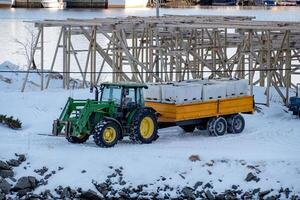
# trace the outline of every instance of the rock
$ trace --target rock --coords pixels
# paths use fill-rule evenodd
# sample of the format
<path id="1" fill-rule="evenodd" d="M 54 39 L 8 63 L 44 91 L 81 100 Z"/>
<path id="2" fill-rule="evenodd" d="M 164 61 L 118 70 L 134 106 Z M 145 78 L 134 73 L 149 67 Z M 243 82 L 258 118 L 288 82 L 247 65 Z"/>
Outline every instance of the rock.
<path id="1" fill-rule="evenodd" d="M 6 195 L 5 194 L 0 192 L 0 200 L 6 200 Z"/>
<path id="2" fill-rule="evenodd" d="M 204 183 L 200 181 L 197 181 L 194 186 L 194 190 L 195 190 Z"/>
<path id="3" fill-rule="evenodd" d="M 256 181 L 257 182 L 261 179 L 256 176 L 251 172 L 249 174 L 248 172 L 247 178 L 246 176 L 245 181 L 250 182 L 251 181 Z"/>
<path id="4" fill-rule="evenodd" d="M 268 190 L 260 192 L 259 191 L 258 195 L 261 199 L 265 196 L 269 194 L 271 191 L 272 190 Z"/>
<path id="5" fill-rule="evenodd" d="M 44 166 L 40 169 L 36 169 L 33 171 L 41 176 L 43 176 L 48 170 L 48 168 Z"/>
<path id="6" fill-rule="evenodd" d="M 26 195 L 27 193 L 31 191 L 31 189 L 27 188 L 19 190 L 18 189 L 17 195 L 18 197 L 22 197 Z"/>
<path id="7" fill-rule="evenodd" d="M 161 180 L 164 181 L 167 179 L 165 177 L 161 177 Z"/>
<path id="8" fill-rule="evenodd" d="M 26 161 L 26 156 L 23 154 L 15 154 L 18 158 L 19 161 L 22 162 Z"/>
<path id="9" fill-rule="evenodd" d="M 211 190 L 206 190 L 205 193 L 206 198 L 210 200 L 214 200 L 215 199 L 214 196 L 210 191 Z"/>
<path id="10" fill-rule="evenodd" d="M 234 190 L 235 190 L 239 187 L 236 185 L 232 185 L 231 189 L 232 188 Z"/>
<path id="11" fill-rule="evenodd" d="M 0 191 L 1 191 L 6 194 L 8 194 L 11 188 L 11 186 L 5 179 L 1 178 L 0 179 Z"/>
<path id="12" fill-rule="evenodd" d="M 195 198 L 194 197 L 193 189 L 189 187 L 185 187 L 181 190 L 183 191 L 181 191 L 185 198 L 191 199 Z"/>
<path id="13" fill-rule="evenodd" d="M 200 159 L 199 155 L 191 155 L 189 158 L 189 160 L 193 162 L 200 161 Z"/>
<path id="14" fill-rule="evenodd" d="M 14 172 L 11 170 L 6 170 L 2 169 L 1 171 L 0 169 L 0 177 L 4 178 L 13 177 L 14 176 Z"/>
<path id="15" fill-rule="evenodd" d="M 25 177 L 21 177 L 18 181 L 16 185 L 11 189 L 14 191 L 18 191 L 26 189 L 32 190 L 34 189 L 38 186 L 38 182 L 36 178 L 32 176 L 29 176 Z"/>
<path id="16" fill-rule="evenodd" d="M 60 171 L 64 169 L 64 168 L 59 166 L 58 169 L 58 171 Z"/>
<path id="17" fill-rule="evenodd" d="M 203 188 L 203 189 L 210 188 L 212 189 L 213 187 L 210 183 L 206 183 Z"/>
<path id="18" fill-rule="evenodd" d="M 99 200 L 101 199 L 100 196 L 98 196 L 96 192 L 92 190 L 90 190 L 82 192 L 81 196 L 80 194 L 80 199 L 85 200 L 92 200 L 90 199 L 95 200 Z"/>
<path id="19" fill-rule="evenodd" d="M 5 162 L 0 160 L 0 170 L 9 170 L 12 168 Z"/>
<path id="20" fill-rule="evenodd" d="M 10 166 L 14 167 L 18 167 L 21 163 L 20 161 L 15 159 L 12 159 L 8 161 L 7 160 L 7 164 Z"/>
<path id="21" fill-rule="evenodd" d="M 252 193 L 252 194 L 256 194 L 256 193 L 260 192 L 260 188 L 257 188 L 253 190 Z"/>
<path id="22" fill-rule="evenodd" d="M 82 170 L 81 173 L 86 173 L 87 171 L 86 170 Z"/>
<path id="23" fill-rule="evenodd" d="M 45 175 L 44 179 L 46 179 L 46 180 L 50 178 L 52 175 L 53 174 L 49 174 Z"/>

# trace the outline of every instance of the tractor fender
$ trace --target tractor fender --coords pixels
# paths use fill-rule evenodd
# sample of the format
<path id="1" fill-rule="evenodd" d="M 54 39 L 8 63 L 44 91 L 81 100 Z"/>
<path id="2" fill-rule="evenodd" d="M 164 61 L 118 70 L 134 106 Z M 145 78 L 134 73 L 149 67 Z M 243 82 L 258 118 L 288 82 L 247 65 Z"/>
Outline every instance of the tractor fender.
<path id="1" fill-rule="evenodd" d="M 138 108 L 129 113 L 126 117 L 127 119 L 127 125 L 130 125 L 132 122 L 134 115 L 135 117 L 136 112 L 137 112 L 141 110 L 149 110 L 153 111 L 157 116 L 158 113 L 151 107 L 141 107 L 143 108 Z"/>
<path id="2" fill-rule="evenodd" d="M 123 128 L 120 122 L 114 118 L 110 117 L 104 117 L 103 119 L 105 120 L 112 121 L 116 122 L 118 125 L 121 131 L 121 132 L 123 136 Z"/>

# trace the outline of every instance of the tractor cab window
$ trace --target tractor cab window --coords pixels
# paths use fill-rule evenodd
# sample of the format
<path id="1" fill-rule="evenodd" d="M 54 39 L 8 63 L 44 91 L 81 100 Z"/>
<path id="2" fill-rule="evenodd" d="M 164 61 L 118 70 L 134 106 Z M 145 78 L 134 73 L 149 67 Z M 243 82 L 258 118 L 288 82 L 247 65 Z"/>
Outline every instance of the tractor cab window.
<path id="1" fill-rule="evenodd" d="M 123 106 L 126 107 L 130 107 L 135 105 L 136 103 L 135 93 L 135 89 L 133 88 L 124 88 L 124 93 Z"/>
<path id="2" fill-rule="evenodd" d="M 120 105 L 121 101 L 121 93 L 122 89 L 121 88 L 116 86 L 117 87 L 113 87 L 112 86 L 108 87 L 104 87 L 102 91 L 101 100 L 102 101 L 113 101 L 116 103 L 114 104 Z"/>

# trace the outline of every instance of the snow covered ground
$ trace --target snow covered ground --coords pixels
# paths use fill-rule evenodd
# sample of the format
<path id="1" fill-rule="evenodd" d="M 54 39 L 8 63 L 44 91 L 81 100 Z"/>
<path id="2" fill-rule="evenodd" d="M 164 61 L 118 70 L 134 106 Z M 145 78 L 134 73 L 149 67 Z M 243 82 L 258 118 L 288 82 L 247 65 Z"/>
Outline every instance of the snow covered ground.
<path id="1" fill-rule="evenodd" d="M 185 133 L 178 126 L 159 130 L 160 138 L 152 144 L 147 145 L 135 144 L 126 139 L 118 143 L 114 148 L 104 149 L 97 147 L 91 138 L 86 144 L 69 144 L 65 138 L 45 136 L 40 134 L 51 134 L 52 121 L 58 117 L 68 97 L 79 98 L 93 98 L 88 89 L 73 90 L 51 89 L 42 92 L 38 91 L 28 91 L 24 93 L 17 91 L 15 87 L 4 89 L 4 83 L 0 81 L 0 114 L 11 115 L 21 120 L 23 124 L 22 130 L 12 130 L 0 124 L 0 160 L 7 160 L 13 158 L 15 153 L 26 153 L 27 161 L 15 169 L 15 178 L 31 175 L 40 178 L 34 171 L 45 166 L 57 172 L 48 179 L 48 184 L 37 188 L 35 193 L 47 189 L 53 190 L 59 185 L 65 186 L 80 187 L 87 190 L 93 188 L 92 179 L 102 183 L 112 171 L 108 166 L 123 167 L 123 176 L 126 181 L 125 185 L 152 184 L 146 189 L 150 192 L 161 186 L 167 184 L 174 187 L 194 186 L 197 181 L 213 185 L 213 191 L 222 192 L 236 184 L 245 191 L 257 188 L 264 190 L 275 189 L 269 195 L 276 192 L 282 188 L 288 188 L 295 194 L 300 195 L 300 136 L 299 125 L 300 119 L 285 111 L 288 110 L 280 104 L 274 94 L 270 108 L 260 105 L 261 111 L 251 115 L 244 115 L 246 122 L 246 127 L 243 133 L 236 135 L 230 134 L 220 137 L 213 137 L 202 131 L 197 131 L 193 133 Z M 255 88 L 255 102 L 264 102 L 264 97 L 262 88 Z M 250 172 L 259 177 L 260 181 L 245 181 L 246 176 Z M 192 155 L 199 155 L 200 161 L 192 162 L 188 159 Z M 58 167 L 64 167 L 62 171 L 57 171 Z M 176 196 L 176 191 L 171 195 Z"/>

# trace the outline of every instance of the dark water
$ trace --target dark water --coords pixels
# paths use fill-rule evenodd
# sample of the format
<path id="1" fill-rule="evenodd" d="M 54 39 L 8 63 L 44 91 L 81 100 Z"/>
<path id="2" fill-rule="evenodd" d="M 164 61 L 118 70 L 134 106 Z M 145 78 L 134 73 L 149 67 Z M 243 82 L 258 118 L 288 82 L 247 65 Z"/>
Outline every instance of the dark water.
<path id="1" fill-rule="evenodd" d="M 134 15 L 139 16 L 146 16 L 155 15 L 155 9 L 148 8 L 142 9 L 69 9 L 65 10 L 45 9 L 16 9 L 13 8 L 9 9 L 0 9 L 0 63 L 8 60 L 23 67 L 26 63 L 26 60 L 19 45 L 15 41 L 16 38 L 24 42 L 29 35 L 26 30 L 26 26 L 32 27 L 32 24 L 24 22 L 25 21 L 47 19 L 55 19 L 78 18 L 85 19 L 99 17 L 97 18 L 106 17 L 113 17 Z M 250 7 L 246 8 L 234 7 L 193 7 L 195 8 L 175 9 L 173 8 L 160 10 L 161 14 L 171 14 L 194 15 L 224 15 L 255 16 L 257 20 L 290 21 L 300 21 L 300 7 Z M 45 34 L 46 45 L 50 48 L 55 46 L 55 38 L 58 34 L 56 29 L 47 31 Z M 46 61 L 49 62 L 47 59 L 51 57 L 51 55 L 46 55 Z"/>

